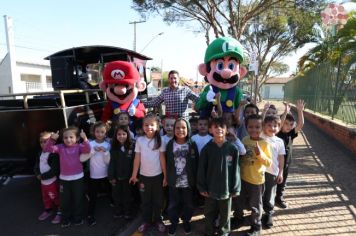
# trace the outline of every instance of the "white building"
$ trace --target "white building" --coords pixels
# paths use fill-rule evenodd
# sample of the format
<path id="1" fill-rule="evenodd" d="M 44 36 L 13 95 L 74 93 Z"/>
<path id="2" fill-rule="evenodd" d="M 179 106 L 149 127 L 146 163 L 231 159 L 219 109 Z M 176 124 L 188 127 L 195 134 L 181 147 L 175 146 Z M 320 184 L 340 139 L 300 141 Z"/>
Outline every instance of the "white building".
<path id="1" fill-rule="evenodd" d="M 269 78 L 262 86 L 261 89 L 261 93 L 262 99 L 270 99 L 283 100 L 284 98 L 284 85 L 295 77 L 271 77 L 273 78 Z"/>
<path id="2" fill-rule="evenodd" d="M 10 67 L 9 53 L 7 54 L 0 63 L 0 94 L 23 93 L 31 92 L 48 91 L 53 91 L 52 84 L 51 71 L 49 61 L 44 61 L 39 62 L 35 61 L 24 61 L 16 60 L 16 70 L 17 76 L 14 78 L 12 78 Z"/>

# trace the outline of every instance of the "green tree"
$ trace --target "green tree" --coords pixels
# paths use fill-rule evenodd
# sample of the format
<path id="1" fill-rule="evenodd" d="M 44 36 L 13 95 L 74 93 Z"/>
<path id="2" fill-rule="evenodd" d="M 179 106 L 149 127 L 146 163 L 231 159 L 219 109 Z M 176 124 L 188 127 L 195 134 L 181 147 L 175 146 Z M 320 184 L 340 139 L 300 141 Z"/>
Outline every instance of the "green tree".
<path id="1" fill-rule="evenodd" d="M 152 14 L 160 14 L 168 24 L 174 23 L 188 25 L 193 25 L 192 23 L 199 23 L 199 30 L 206 34 L 206 44 L 210 43 L 209 31 L 213 31 L 215 38 L 229 35 L 237 39 L 241 40 L 247 51 L 247 57 L 251 55 L 252 51 L 256 51 L 259 64 L 259 85 L 258 90 L 271 74 L 278 74 L 286 71 L 287 67 L 283 64 L 281 59 L 306 43 L 314 40 L 312 33 L 312 25 L 318 20 L 320 21 L 319 13 L 325 4 L 326 0 L 313 0 L 309 1 L 297 0 L 252 0 L 248 1 L 234 0 L 166 0 L 133 0 L 133 8 L 143 15 L 148 16 Z"/>
<path id="2" fill-rule="evenodd" d="M 288 71 L 289 67 L 282 61 L 285 57 L 308 42 L 316 41 L 312 27 L 320 18 L 317 14 L 318 9 L 312 9 L 308 11 L 296 8 L 289 3 L 280 3 L 274 7 L 260 14 L 246 29 L 241 38 L 241 41 L 245 48 L 248 55 L 254 53 L 257 55 L 258 65 L 258 76 L 256 77 L 258 84 L 255 88 L 255 93 L 259 95 L 259 92 L 262 86 L 266 81 L 273 76 L 282 74 Z"/>
<path id="3" fill-rule="evenodd" d="M 345 26 L 338 31 L 336 35 L 332 35 L 330 30 L 325 32 L 326 36 L 325 37 L 321 37 L 317 45 L 307 52 L 298 62 L 300 74 L 307 76 L 326 64 L 329 69 L 329 73 L 325 77 L 325 82 L 328 86 L 323 93 L 333 97 L 333 104 L 330 100 L 326 105 L 326 109 L 332 117 L 337 114 L 340 107 L 345 97 L 347 91 L 356 84 L 356 75 L 355 77 L 356 69 L 356 12 L 350 12 L 348 21 Z"/>

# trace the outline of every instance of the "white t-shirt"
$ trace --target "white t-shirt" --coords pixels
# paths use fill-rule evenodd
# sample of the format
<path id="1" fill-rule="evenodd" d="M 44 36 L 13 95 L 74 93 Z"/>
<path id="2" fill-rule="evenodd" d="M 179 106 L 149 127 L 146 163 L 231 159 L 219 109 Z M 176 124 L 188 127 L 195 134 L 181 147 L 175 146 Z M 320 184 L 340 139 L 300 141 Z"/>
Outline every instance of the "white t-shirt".
<path id="1" fill-rule="evenodd" d="M 97 143 L 95 140 L 91 141 L 90 140 L 91 151 L 90 156 L 91 154 L 90 163 L 90 177 L 93 179 L 99 179 L 107 177 L 108 173 L 108 164 L 107 160 L 104 160 L 104 155 L 108 155 L 108 153 L 106 153 L 110 151 L 110 146 L 109 142 L 105 141 L 101 143 Z M 106 149 L 107 150 L 106 152 L 96 151 L 95 150 L 96 147 L 102 147 Z"/>
<path id="2" fill-rule="evenodd" d="M 48 163 L 48 158 L 50 153 L 48 152 L 42 152 L 40 156 L 40 161 L 39 165 L 40 173 L 42 174 L 50 170 L 51 168 Z M 45 180 L 41 180 L 41 184 L 45 185 L 49 185 L 56 181 L 56 176 L 53 177 Z"/>
<path id="3" fill-rule="evenodd" d="M 198 150 L 199 154 L 200 154 L 202 149 L 212 138 L 212 136 L 208 134 L 204 136 L 198 135 L 200 134 L 196 134 L 191 137 L 191 139 L 196 143 Z"/>
<path id="4" fill-rule="evenodd" d="M 150 139 L 145 136 L 141 136 L 137 138 L 135 147 L 135 151 L 136 153 L 140 153 L 141 158 L 140 167 L 140 175 L 146 176 L 149 177 L 156 176 L 162 173 L 162 169 L 160 163 L 160 152 L 165 152 L 165 146 L 163 142 L 161 144 L 160 148 L 158 149 L 153 150 L 154 144 L 155 146 L 155 142 L 154 138 Z"/>
<path id="5" fill-rule="evenodd" d="M 166 135 L 161 136 L 162 142 L 163 142 L 165 147 L 166 147 L 168 143 L 173 137 L 169 137 L 166 133 Z"/>
<path id="6" fill-rule="evenodd" d="M 276 136 L 274 136 L 270 137 L 262 133 L 261 136 L 262 138 L 266 140 L 269 145 L 270 145 L 272 158 L 272 163 L 271 167 L 268 167 L 266 171 L 267 172 L 273 175 L 277 176 L 279 172 L 279 165 L 278 156 L 281 155 L 285 155 L 285 150 L 284 143 L 282 139 Z"/>

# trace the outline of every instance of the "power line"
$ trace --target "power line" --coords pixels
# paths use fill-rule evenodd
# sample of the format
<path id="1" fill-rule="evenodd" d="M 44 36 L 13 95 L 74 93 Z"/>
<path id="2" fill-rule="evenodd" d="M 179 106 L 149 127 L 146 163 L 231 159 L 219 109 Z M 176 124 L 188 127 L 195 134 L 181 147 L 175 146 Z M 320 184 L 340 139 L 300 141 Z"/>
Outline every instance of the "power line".
<path id="1" fill-rule="evenodd" d="M 29 47 L 21 45 L 13 45 L 17 48 L 20 48 L 32 50 L 39 51 L 51 52 L 51 51 L 47 49 L 44 49 Z M 0 45 L 2 45 L 6 46 L 6 44 L 4 43 L 0 43 Z"/>

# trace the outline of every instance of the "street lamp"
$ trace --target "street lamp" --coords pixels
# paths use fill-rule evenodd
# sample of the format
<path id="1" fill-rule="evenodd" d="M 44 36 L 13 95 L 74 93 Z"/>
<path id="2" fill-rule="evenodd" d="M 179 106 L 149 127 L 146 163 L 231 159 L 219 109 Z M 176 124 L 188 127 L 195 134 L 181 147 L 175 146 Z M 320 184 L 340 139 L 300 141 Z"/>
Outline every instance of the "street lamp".
<path id="1" fill-rule="evenodd" d="M 163 35 L 164 33 L 165 32 L 161 32 L 159 33 L 152 38 L 143 48 L 140 52 L 141 53 L 149 46 L 151 42 L 159 36 Z"/>

